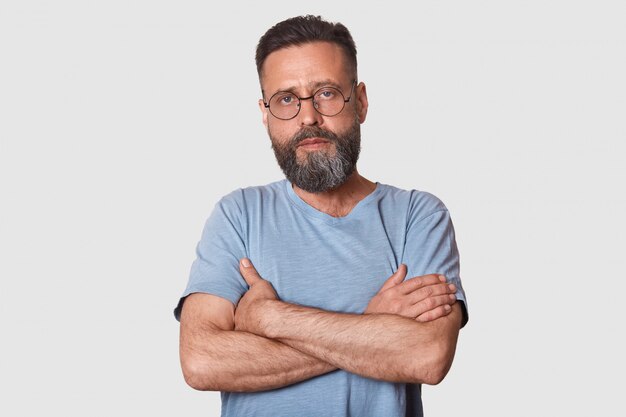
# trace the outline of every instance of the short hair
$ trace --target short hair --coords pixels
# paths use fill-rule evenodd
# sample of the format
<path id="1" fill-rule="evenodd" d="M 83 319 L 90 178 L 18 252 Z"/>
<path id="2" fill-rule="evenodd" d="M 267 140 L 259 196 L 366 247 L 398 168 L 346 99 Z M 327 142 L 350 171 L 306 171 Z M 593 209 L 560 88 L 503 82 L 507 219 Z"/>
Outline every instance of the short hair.
<path id="1" fill-rule="evenodd" d="M 255 59 L 259 78 L 261 78 L 263 65 L 267 57 L 273 52 L 286 47 L 300 45 L 313 42 L 330 42 L 339 45 L 343 50 L 348 63 L 356 78 L 357 67 L 356 48 L 354 41 L 348 29 L 342 23 L 334 23 L 323 20 L 321 16 L 305 15 L 287 19 L 278 23 L 269 29 L 260 39 L 257 46 Z"/>

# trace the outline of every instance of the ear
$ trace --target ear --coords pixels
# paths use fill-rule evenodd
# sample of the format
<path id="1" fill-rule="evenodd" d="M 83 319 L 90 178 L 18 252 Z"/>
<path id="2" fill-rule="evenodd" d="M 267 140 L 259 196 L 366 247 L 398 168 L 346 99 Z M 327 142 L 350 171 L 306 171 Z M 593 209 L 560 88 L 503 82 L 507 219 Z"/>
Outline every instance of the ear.
<path id="1" fill-rule="evenodd" d="M 263 99 L 259 99 L 258 104 L 262 114 L 262 121 L 266 128 L 268 127 L 268 110 L 265 106 Z"/>
<path id="2" fill-rule="evenodd" d="M 368 101 L 365 83 L 362 82 L 357 85 L 355 92 L 356 98 L 357 114 L 359 119 L 359 123 L 364 123 L 366 118 L 368 107 Z"/>

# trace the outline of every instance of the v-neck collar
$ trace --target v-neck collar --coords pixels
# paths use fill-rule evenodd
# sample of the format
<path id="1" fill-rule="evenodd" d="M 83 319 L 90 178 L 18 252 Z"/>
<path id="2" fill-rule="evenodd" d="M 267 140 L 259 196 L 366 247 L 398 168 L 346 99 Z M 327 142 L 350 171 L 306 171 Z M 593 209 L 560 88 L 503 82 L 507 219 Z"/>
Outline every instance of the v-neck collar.
<path id="1" fill-rule="evenodd" d="M 299 196 L 295 192 L 292 184 L 288 179 L 283 180 L 284 184 L 285 190 L 290 200 L 300 211 L 309 216 L 323 221 L 329 224 L 336 225 L 351 221 L 354 219 L 359 217 L 359 213 L 363 211 L 367 206 L 373 202 L 381 191 L 382 185 L 376 181 L 376 188 L 356 204 L 346 216 L 338 217 L 334 217 L 328 214 L 318 210 L 307 203 Z"/>

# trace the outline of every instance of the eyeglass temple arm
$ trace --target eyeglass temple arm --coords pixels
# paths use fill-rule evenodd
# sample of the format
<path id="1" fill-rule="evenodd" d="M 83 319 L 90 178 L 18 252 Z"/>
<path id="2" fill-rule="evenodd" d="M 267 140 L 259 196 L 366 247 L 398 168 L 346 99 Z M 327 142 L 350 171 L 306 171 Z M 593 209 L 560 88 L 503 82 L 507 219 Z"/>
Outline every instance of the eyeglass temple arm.
<path id="1" fill-rule="evenodd" d="M 348 103 L 350 101 L 353 94 L 354 86 L 356 85 L 357 81 L 358 80 L 354 80 L 352 84 L 350 96 L 346 99 L 344 99 L 344 103 Z"/>

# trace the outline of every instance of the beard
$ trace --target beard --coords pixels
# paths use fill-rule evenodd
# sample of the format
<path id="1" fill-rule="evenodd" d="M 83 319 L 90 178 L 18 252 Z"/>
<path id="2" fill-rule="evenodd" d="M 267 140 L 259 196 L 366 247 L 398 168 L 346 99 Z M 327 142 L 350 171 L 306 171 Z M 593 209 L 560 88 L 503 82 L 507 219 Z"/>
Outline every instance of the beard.
<path id="1" fill-rule="evenodd" d="M 318 193 L 332 190 L 343 184 L 355 170 L 360 151 L 360 125 L 356 119 L 347 131 L 337 134 L 316 126 L 304 128 L 297 133 L 285 144 L 281 144 L 270 134 L 273 149 L 278 163 L 286 177 L 291 183 L 304 190 L 311 193 Z M 325 150 L 308 151 L 303 161 L 298 161 L 297 152 L 297 146 L 303 140 L 316 137 L 325 139 L 334 145 L 335 150 L 334 154 Z"/>

